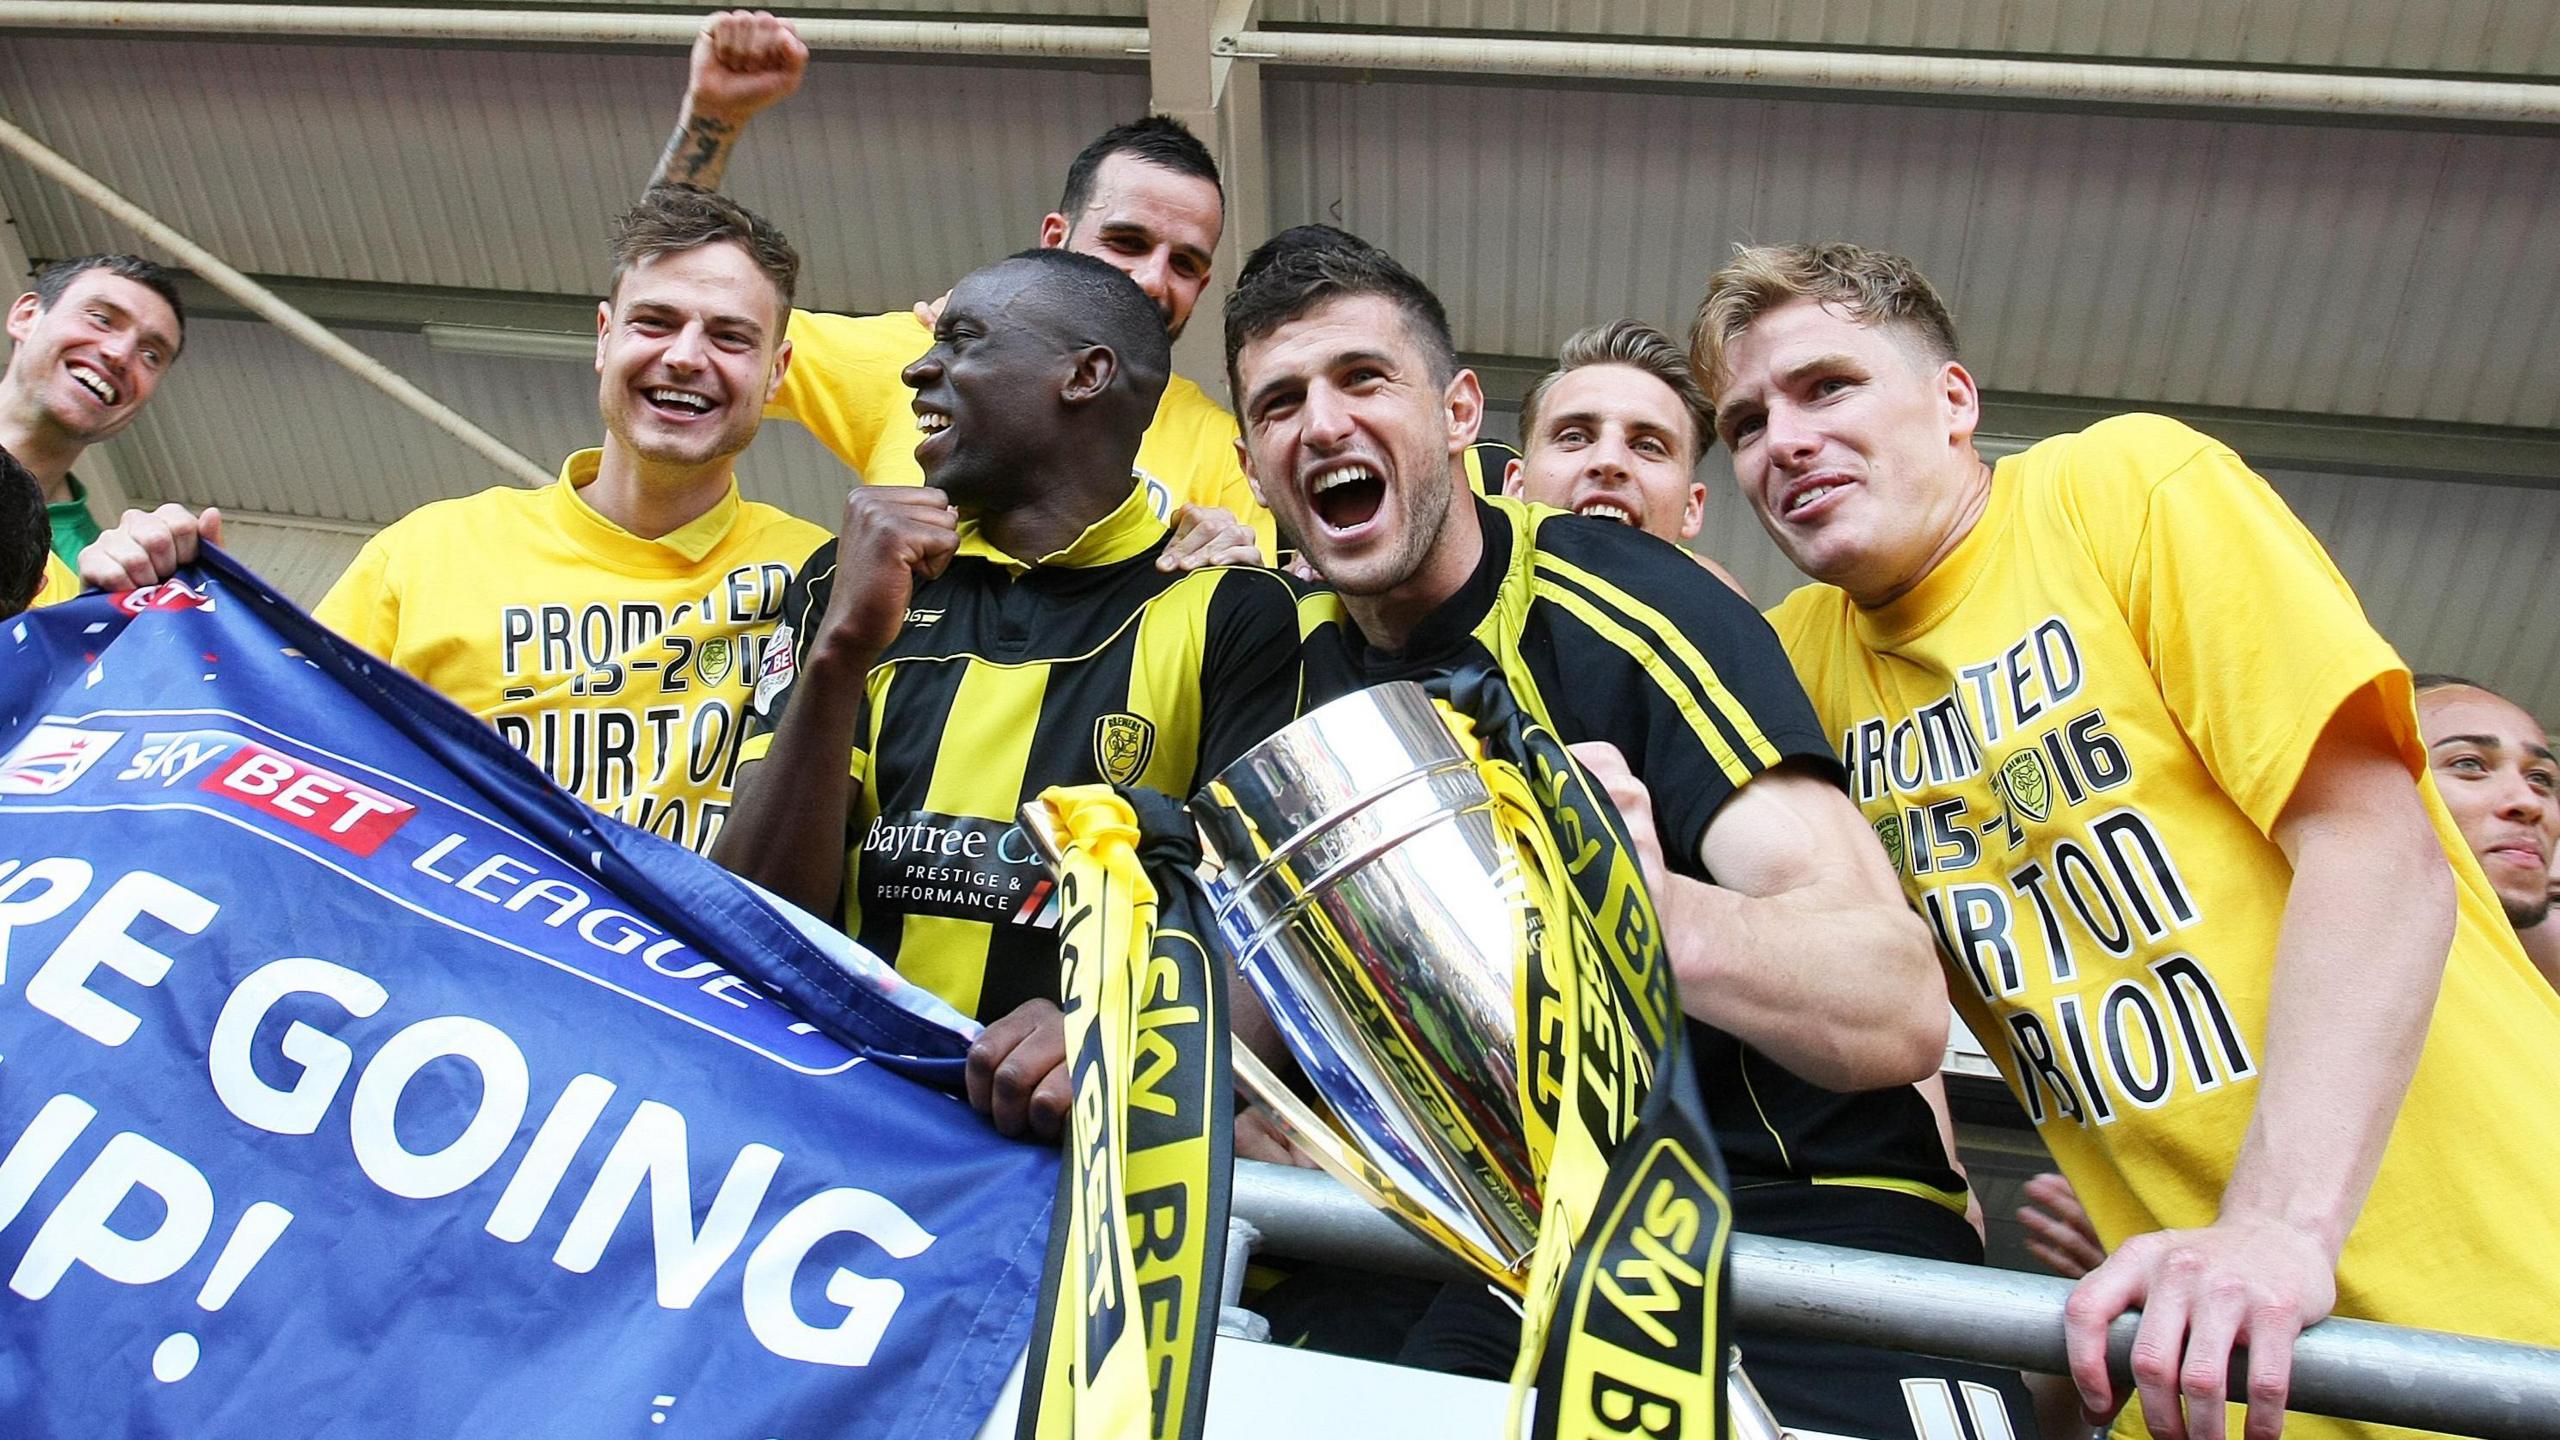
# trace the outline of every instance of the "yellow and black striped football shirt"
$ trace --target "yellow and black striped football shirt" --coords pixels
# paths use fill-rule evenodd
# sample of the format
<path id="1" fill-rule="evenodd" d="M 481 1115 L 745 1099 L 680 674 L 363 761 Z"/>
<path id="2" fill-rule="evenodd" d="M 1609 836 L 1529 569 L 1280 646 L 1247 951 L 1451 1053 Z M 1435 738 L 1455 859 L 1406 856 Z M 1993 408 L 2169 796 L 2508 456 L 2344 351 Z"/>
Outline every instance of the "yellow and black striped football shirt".
<path id="1" fill-rule="evenodd" d="M 1501 669 L 1524 708 L 1566 743 L 1612 742 L 1649 789 L 1665 863 L 1675 872 L 1707 882 L 1700 844 L 1718 808 L 1753 777 L 1782 762 L 1808 764 L 1839 778 L 1837 759 L 1772 631 L 1750 605 L 1696 565 L 1687 552 L 1630 527 L 1497 496 L 1474 501 L 1484 540 L 1483 558 L 1461 590 L 1421 623 L 1401 653 L 1370 648 L 1330 592 L 1308 593 L 1299 604 L 1309 705 L 1391 679 L 1419 679 L 1489 662 Z M 1690 1035 L 1707 1104 L 1742 1207 L 1751 1208 L 1744 1191 L 1787 1181 L 1855 1185 L 1920 1195 L 1963 1211 L 1963 1181 L 1949 1169 L 1933 1115 L 1911 1086 L 1846 1096 L 1811 1085 L 1726 1033 L 1692 1020 Z"/>
<path id="2" fill-rule="evenodd" d="M 1051 785 L 1127 782 L 1183 797 L 1295 714 L 1300 692 L 1292 589 L 1276 571 L 1227 567 L 1165 575 L 1154 564 L 1169 534 L 1138 489 L 1065 549 L 1029 563 L 1001 553 L 970 523 L 947 570 L 916 588 L 899 637 L 869 673 L 865 711 L 851 766 L 862 788 L 849 833 L 843 928 L 910 979 L 980 1020 L 996 1020 L 1028 999 L 1058 997 L 1057 908 L 1051 876 L 1015 822 L 1019 806 Z M 828 599 L 837 564 L 833 541 L 813 555 L 793 582 L 756 696 L 742 761 L 764 757 Z"/>

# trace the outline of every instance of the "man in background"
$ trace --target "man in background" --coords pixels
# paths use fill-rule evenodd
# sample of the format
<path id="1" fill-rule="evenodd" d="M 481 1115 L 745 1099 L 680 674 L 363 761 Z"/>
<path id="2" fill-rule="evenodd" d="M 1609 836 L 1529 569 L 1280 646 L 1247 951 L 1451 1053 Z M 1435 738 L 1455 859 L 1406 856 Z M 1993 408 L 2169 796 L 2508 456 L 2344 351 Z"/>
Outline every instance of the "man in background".
<path id="1" fill-rule="evenodd" d="M 1712 437 L 1712 414 L 1689 372 L 1684 352 L 1667 334 L 1637 320 L 1619 320 L 1578 331 L 1559 348 L 1557 367 L 1533 383 L 1521 402 L 1522 453 L 1507 464 L 1502 493 L 1586 516 L 1629 525 L 1675 545 L 1686 545 L 1698 535 L 1708 493 L 1696 470 Z M 1740 584 L 1712 558 L 1693 552 L 1698 562 L 1740 595 Z"/>
<path id="2" fill-rule="evenodd" d="M 1148 115 L 1105 131 L 1074 158 L 1058 208 L 1041 217 L 1037 245 L 1088 254 L 1127 274 L 1158 308 L 1170 337 L 1179 337 L 1209 276 L 1224 221 L 1223 193 L 1214 159 L 1178 120 Z M 795 310 L 789 331 L 797 359 L 771 413 L 803 424 L 870 486 L 923 484 L 912 399 L 900 373 L 933 343 L 931 306 L 864 317 Z M 1269 514 L 1254 499 L 1234 456 L 1235 421 L 1194 383 L 1171 376 L 1135 465 L 1156 515 L 1174 524 L 1174 539 L 1160 560 L 1166 569 L 1270 559 L 1275 543 Z M 741 131 L 754 115 L 798 91 L 809 53 L 789 22 L 761 12 L 729 11 L 710 16 L 694 46 L 682 113 L 653 179 L 718 189 Z"/>

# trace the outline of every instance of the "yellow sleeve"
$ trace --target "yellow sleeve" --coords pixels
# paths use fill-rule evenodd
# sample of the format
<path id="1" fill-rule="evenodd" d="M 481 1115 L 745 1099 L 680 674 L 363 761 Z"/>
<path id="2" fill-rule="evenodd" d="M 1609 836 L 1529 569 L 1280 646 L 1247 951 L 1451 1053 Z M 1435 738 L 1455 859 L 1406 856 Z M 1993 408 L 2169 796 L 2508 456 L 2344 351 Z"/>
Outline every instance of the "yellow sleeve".
<path id="1" fill-rule="evenodd" d="M 1169 485 L 1178 485 L 1177 502 L 1222 507 L 1252 527 L 1266 562 L 1276 559 L 1276 525 L 1271 513 L 1255 497 L 1237 454 L 1238 427 L 1232 415 L 1193 385 L 1183 395 L 1170 390 L 1139 459 L 1141 468 L 1153 469 L 1158 431 L 1178 426 L 1183 436 L 1179 478 L 1164 477 Z"/>
<path id="2" fill-rule="evenodd" d="M 787 330 L 792 356 L 779 391 L 765 413 L 802 424 L 846 465 L 867 473 L 881 438 L 908 409 L 912 396 L 901 378 L 904 368 L 931 347 L 931 333 L 909 313 L 859 317 L 795 310 Z"/>
<path id="3" fill-rule="evenodd" d="M 398 640 L 400 599 L 390 576 L 390 556 L 385 533 L 370 538 L 314 609 L 315 620 L 379 658 L 391 659 Z"/>
<path id="4" fill-rule="evenodd" d="M 2080 519 L 2121 599 L 2165 701 L 2212 776 L 2262 831 L 2271 833 L 2329 719 L 2368 687 L 2379 687 L 2378 697 L 2413 776 L 2425 768 L 2406 665 L 2367 619 L 2345 578 L 2276 492 L 2226 447 L 2171 420 L 2138 415 L 2108 422 L 2078 437 L 2069 459 L 2071 495 L 2086 502 Z"/>
<path id="5" fill-rule="evenodd" d="M 29 608 L 54 604 L 70 599 L 79 594 L 82 588 L 77 576 L 57 555 L 47 552 L 40 582 Z"/>

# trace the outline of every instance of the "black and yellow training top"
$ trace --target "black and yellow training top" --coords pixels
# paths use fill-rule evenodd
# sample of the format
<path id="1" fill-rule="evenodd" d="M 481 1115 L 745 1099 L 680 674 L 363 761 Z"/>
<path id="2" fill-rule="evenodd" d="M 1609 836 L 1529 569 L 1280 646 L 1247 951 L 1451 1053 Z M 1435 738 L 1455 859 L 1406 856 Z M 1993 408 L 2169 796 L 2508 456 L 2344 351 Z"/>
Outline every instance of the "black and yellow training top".
<path id="1" fill-rule="evenodd" d="M 1699 845 L 1718 808 L 1753 777 L 1785 761 L 1810 765 L 1836 778 L 1841 768 L 1784 654 L 1760 614 L 1675 547 L 1629 527 L 1496 496 L 1475 500 L 1484 553 L 1464 587 L 1419 626 L 1402 652 L 1370 648 L 1329 591 L 1307 594 L 1299 604 L 1309 705 L 1389 680 L 1418 679 L 1490 662 L 1502 671 L 1525 710 L 1566 743 L 1612 742 L 1650 791 L 1663 855 L 1674 872 L 1705 881 Z M 1951 1170 L 1927 1104 L 1911 1086 L 1844 1096 L 1808 1083 L 1726 1033 L 1692 1019 L 1688 1029 L 1705 1097 L 1741 1205 L 1751 1188 L 1791 1182 L 1859 1186 L 1920 1196 L 1964 1212 L 1964 1182 Z"/>
<path id="2" fill-rule="evenodd" d="M 1019 806 L 1051 785 L 1127 782 L 1183 797 L 1293 715 L 1300 697 L 1292 591 L 1278 572 L 1238 567 L 1163 574 L 1153 564 L 1169 533 L 1137 489 L 1128 500 L 1062 550 L 1029 562 L 1006 555 L 965 522 L 957 555 L 943 574 L 916 587 L 900 635 L 870 672 L 852 773 L 863 783 L 846 840 L 849 861 L 842 924 L 863 945 L 960 1010 L 992 1022 L 1027 1000 L 1059 996 L 1055 883 L 1015 821 Z M 834 541 L 812 555 L 792 584 L 756 700 L 742 760 L 764 757 L 827 604 L 837 565 Z"/>

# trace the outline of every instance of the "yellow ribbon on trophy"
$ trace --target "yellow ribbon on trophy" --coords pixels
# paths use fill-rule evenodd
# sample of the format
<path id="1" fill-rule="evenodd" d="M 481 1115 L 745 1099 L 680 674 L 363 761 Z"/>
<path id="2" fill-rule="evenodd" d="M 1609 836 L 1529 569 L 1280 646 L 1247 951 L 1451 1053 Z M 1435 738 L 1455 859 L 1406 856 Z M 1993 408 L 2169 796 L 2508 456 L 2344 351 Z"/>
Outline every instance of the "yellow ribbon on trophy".
<path id="1" fill-rule="evenodd" d="M 1050 1246 L 1017 1433 L 1022 1440 L 1175 1440 L 1200 1434 L 1225 1256 L 1232 1119 L 1225 988 L 1203 940 L 1205 910 L 1188 875 L 1199 856 L 1190 820 L 1174 801 L 1151 792 L 1086 786 L 1052 788 L 1025 810 L 1024 821 L 1058 869 L 1061 907 L 1061 998 L 1073 1095 Z"/>
<path id="2" fill-rule="evenodd" d="M 1720 1437 L 1725 1434 L 1725 1254 L 1731 1214 L 1720 1153 L 1706 1118 L 1656 914 L 1622 819 L 1554 737 L 1521 710 L 1500 676 L 1487 668 L 1451 677 L 1444 688 L 1452 728 L 1477 756 L 1502 829 L 1519 851 L 1536 928 L 1518 987 L 1518 1074 L 1525 1127 L 1540 1170 L 1542 1205 L 1537 1243 L 1524 1281 L 1522 1344 L 1514 1375 L 1510 1433 L 1521 1434 L 1530 1386 L 1539 1392 L 1534 1437 Z"/>

